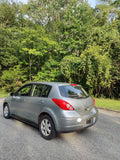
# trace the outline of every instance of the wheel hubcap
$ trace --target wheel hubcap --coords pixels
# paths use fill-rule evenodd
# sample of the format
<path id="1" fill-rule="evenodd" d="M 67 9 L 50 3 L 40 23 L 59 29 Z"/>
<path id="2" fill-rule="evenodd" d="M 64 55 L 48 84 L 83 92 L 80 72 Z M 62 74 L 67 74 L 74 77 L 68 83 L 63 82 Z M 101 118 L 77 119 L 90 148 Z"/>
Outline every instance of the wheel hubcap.
<path id="1" fill-rule="evenodd" d="M 4 112 L 4 116 L 7 117 L 9 112 L 8 109 L 7 105 L 6 107 L 5 105 Z"/>
<path id="2" fill-rule="evenodd" d="M 41 123 L 41 130 L 43 135 L 45 136 L 49 136 L 51 132 L 51 124 L 49 120 L 47 119 L 43 119 Z"/>

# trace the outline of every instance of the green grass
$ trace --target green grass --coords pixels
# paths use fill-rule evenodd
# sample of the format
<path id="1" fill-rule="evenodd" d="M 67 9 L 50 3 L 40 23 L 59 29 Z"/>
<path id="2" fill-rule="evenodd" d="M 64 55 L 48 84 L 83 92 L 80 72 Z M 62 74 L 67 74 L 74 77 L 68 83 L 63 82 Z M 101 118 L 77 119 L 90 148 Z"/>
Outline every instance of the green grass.
<path id="1" fill-rule="evenodd" d="M 95 98 L 94 97 L 96 106 L 100 107 L 107 108 L 120 111 L 120 100 L 109 99 L 99 98 Z"/>
<path id="2" fill-rule="evenodd" d="M 11 94 L 6 92 L 2 89 L 0 89 L 0 97 L 4 97 L 2 98 L 7 97 Z"/>

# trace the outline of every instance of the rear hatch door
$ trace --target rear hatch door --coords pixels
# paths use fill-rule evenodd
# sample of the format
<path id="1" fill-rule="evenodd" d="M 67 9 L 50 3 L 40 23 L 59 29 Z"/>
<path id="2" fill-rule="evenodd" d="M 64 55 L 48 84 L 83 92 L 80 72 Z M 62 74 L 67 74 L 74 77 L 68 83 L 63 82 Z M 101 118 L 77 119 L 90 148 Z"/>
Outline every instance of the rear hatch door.
<path id="1" fill-rule="evenodd" d="M 65 85 L 59 86 L 60 93 L 61 95 L 64 99 L 66 101 L 71 104 L 76 111 L 81 114 L 86 114 L 90 112 L 94 105 L 94 103 L 92 99 L 82 87 L 82 86 L 74 84 L 69 84 L 71 85 Z"/>

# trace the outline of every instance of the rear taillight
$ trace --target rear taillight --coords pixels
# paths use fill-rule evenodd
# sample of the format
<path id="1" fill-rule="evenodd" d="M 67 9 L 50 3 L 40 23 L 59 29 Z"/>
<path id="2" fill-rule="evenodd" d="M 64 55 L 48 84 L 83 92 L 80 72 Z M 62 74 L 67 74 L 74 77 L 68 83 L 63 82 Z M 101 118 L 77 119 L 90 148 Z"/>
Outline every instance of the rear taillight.
<path id="1" fill-rule="evenodd" d="M 71 111 L 75 109 L 71 106 L 73 105 L 71 105 L 67 102 L 63 100 L 59 99 L 52 99 L 54 103 L 62 109 L 65 110 L 70 110 Z"/>
<path id="2" fill-rule="evenodd" d="M 95 108 L 95 99 L 93 99 L 94 105 Z"/>

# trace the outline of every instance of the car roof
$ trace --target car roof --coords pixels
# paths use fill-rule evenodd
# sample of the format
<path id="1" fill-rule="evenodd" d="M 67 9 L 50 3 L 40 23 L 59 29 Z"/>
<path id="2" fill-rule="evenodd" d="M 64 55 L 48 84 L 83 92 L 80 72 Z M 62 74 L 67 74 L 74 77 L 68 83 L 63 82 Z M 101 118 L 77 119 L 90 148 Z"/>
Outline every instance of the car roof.
<path id="1" fill-rule="evenodd" d="M 71 83 L 59 82 L 41 82 L 37 81 L 39 82 L 30 82 L 25 85 L 30 84 L 44 84 L 53 86 L 56 85 L 69 85 Z"/>

